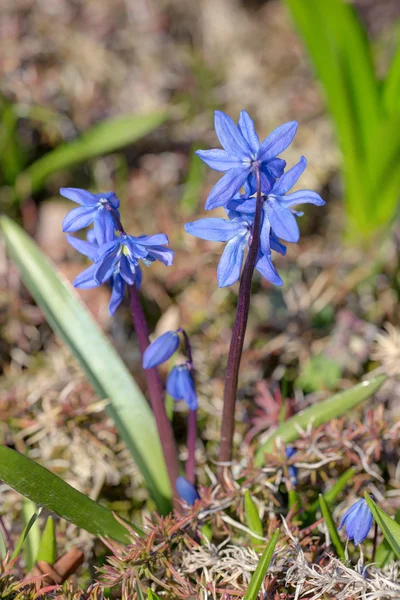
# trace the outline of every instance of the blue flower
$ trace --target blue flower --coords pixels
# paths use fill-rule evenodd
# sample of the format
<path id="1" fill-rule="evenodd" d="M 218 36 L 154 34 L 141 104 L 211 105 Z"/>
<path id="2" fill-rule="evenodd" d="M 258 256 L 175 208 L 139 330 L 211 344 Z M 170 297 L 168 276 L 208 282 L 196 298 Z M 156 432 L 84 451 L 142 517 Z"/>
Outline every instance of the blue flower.
<path id="1" fill-rule="evenodd" d="M 113 210 L 119 218 L 118 208 L 120 203 L 114 192 L 94 194 L 82 189 L 74 188 L 61 188 L 59 193 L 63 196 L 81 205 L 81 206 L 73 209 L 68 213 L 64 219 L 62 228 L 64 232 L 75 232 L 86 227 L 94 221 L 94 230 L 97 240 L 100 245 L 111 239 L 115 228 L 115 222 L 112 213 Z"/>
<path id="2" fill-rule="evenodd" d="M 185 230 L 190 234 L 202 239 L 211 241 L 228 242 L 225 248 L 218 265 L 217 274 L 219 288 L 231 285 L 239 279 L 246 247 L 249 242 L 253 219 L 253 215 L 242 215 L 234 211 L 228 211 L 229 219 L 217 218 L 206 218 L 185 224 Z M 260 251 L 257 259 L 256 268 L 267 280 L 276 285 L 282 285 L 282 281 L 271 260 L 270 248 L 266 256 Z M 270 247 L 284 254 L 287 249 L 272 235 Z"/>
<path id="3" fill-rule="evenodd" d="M 176 481 L 176 489 L 179 496 L 184 502 L 189 505 L 194 505 L 195 501 L 199 499 L 199 495 L 195 486 L 188 481 L 185 477 L 179 476 Z"/>
<path id="4" fill-rule="evenodd" d="M 155 367 L 169 359 L 177 350 L 180 344 L 180 339 L 178 333 L 175 331 L 168 331 L 152 342 L 145 351 L 143 355 L 143 360 L 142 362 L 143 368 L 147 369 Z"/>
<path id="5" fill-rule="evenodd" d="M 293 485 L 297 485 L 298 481 L 298 468 L 294 465 L 289 465 L 288 468 L 289 479 Z M 296 449 L 290 446 L 286 446 L 285 452 L 286 458 L 290 459 L 296 452 Z"/>
<path id="6" fill-rule="evenodd" d="M 196 410 L 198 406 L 197 396 L 193 379 L 187 364 L 182 364 L 174 367 L 169 374 L 166 383 L 166 389 L 169 394 L 175 401 L 184 400 L 190 410 Z"/>
<path id="7" fill-rule="evenodd" d="M 364 541 L 368 534 L 372 525 L 373 517 L 370 509 L 365 499 L 360 499 L 346 511 L 342 518 L 339 527 L 339 531 L 344 525 L 347 536 L 350 540 L 354 540 L 356 546 Z"/>
<path id="8" fill-rule="evenodd" d="M 297 121 L 291 121 L 275 129 L 261 144 L 255 130 L 254 123 L 246 111 L 241 111 L 237 127 L 234 122 L 229 116 L 220 111 L 215 111 L 215 130 L 223 149 L 201 150 L 197 151 L 197 155 L 210 167 L 225 174 L 213 188 L 208 198 L 205 206 L 207 210 L 220 206 L 226 205 L 238 192 L 243 185 L 247 184 L 250 190 L 255 190 L 255 169 L 260 170 L 262 192 L 268 193 L 271 189 L 277 178 L 281 176 L 286 165 L 285 161 L 276 157 L 289 146 L 295 135 L 298 125 Z"/>

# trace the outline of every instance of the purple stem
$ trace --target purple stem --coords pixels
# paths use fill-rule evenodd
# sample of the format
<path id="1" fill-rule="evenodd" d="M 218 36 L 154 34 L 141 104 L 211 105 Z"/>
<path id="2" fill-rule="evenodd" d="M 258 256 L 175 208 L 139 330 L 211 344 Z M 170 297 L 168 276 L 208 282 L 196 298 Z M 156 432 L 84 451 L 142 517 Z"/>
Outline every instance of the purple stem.
<path id="1" fill-rule="evenodd" d="M 186 478 L 191 484 L 195 485 L 196 476 L 195 475 L 195 453 L 197 437 L 197 410 L 190 410 L 187 422 L 187 443 L 188 457 L 185 466 L 185 474 Z M 178 329 L 182 334 L 184 339 L 185 351 L 192 377 L 195 378 L 195 373 L 193 363 L 193 359 L 190 341 L 186 331 L 182 328 Z"/>
<path id="2" fill-rule="evenodd" d="M 156 368 L 144 369 L 151 406 L 154 414 L 163 451 L 169 477 L 174 496 L 176 496 L 176 481 L 179 475 L 179 470 L 176 445 L 172 426 L 165 409 L 164 392 L 162 381 Z M 138 341 L 140 351 L 142 356 L 147 348 L 150 344 L 147 325 L 140 298 L 138 291 L 133 284 L 129 289 L 130 306 L 134 325 Z"/>
<path id="3" fill-rule="evenodd" d="M 255 168 L 257 186 L 256 209 L 250 246 L 241 278 L 238 299 L 236 316 L 231 339 L 225 378 L 223 409 L 221 432 L 221 442 L 219 456 L 219 462 L 226 463 L 232 460 L 234 430 L 235 426 L 235 408 L 238 384 L 238 377 L 249 310 L 250 302 L 252 279 L 258 253 L 261 222 L 262 199 L 261 190 L 261 184 L 259 168 Z"/>

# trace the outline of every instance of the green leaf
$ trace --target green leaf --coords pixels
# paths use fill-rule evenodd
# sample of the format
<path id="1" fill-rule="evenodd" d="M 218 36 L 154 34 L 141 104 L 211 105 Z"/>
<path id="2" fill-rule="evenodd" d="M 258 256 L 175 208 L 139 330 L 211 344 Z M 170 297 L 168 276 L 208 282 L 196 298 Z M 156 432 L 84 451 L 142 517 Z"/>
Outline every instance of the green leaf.
<path id="1" fill-rule="evenodd" d="M 351 467 L 346 471 L 342 474 L 329 491 L 322 495 L 324 499 L 329 508 L 331 506 L 339 495 L 347 485 L 349 481 L 353 478 L 356 472 L 354 468 Z M 318 500 L 312 504 L 310 508 L 310 512 L 313 513 L 316 511 L 320 504 L 319 500 Z"/>
<path id="2" fill-rule="evenodd" d="M 257 507 L 250 494 L 250 492 L 247 488 L 245 492 L 244 502 L 246 522 L 247 526 L 256 534 L 261 537 L 263 536 L 263 528 L 261 520 L 259 516 Z M 252 536 L 252 545 L 256 547 L 259 546 L 262 541 Z"/>
<path id="3" fill-rule="evenodd" d="M 149 588 L 148 587 L 147 592 L 148 600 L 161 600 L 161 598 L 154 592 Z"/>
<path id="4" fill-rule="evenodd" d="M 149 405 L 126 367 L 68 281 L 59 275 L 34 242 L 17 224 L 5 217 L 0 217 L 0 225 L 10 255 L 19 268 L 23 281 L 42 310 L 51 327 L 67 344 L 81 365 L 100 398 L 110 400 L 106 410 L 113 420 L 121 437 L 125 442 L 143 475 L 150 493 L 156 502 L 160 512 L 167 513 L 171 508 L 171 490 L 161 446 L 153 414 Z"/>
<path id="5" fill-rule="evenodd" d="M 17 542 L 14 550 L 12 556 L 12 560 L 19 556 L 21 550 L 28 535 L 35 523 L 41 512 L 42 508 L 40 507 L 31 515 L 22 532 Z M 9 469 L 11 465 L 7 464 L 4 469 L 3 463 L 0 468 L 1 468 L 0 478 L 4 480 L 7 483 L 6 477 L 3 477 L 3 471 Z M 7 459 L 7 452 L 4 457 L 2 451 L 5 447 L 0 447 L 0 456 L 2 460 L 5 458 Z M 27 565 L 29 570 L 32 567 L 33 563 L 29 566 Z M 5 448 L 9 452 L 17 452 Z"/>
<path id="6" fill-rule="evenodd" d="M 86 161 L 94 157 L 110 153 L 136 141 L 158 127 L 166 120 L 167 115 L 164 111 L 141 115 L 125 115 L 108 119 L 96 125 L 84 133 L 77 139 L 62 145 L 51 151 L 28 167 L 19 177 L 17 181 L 17 192 L 22 197 L 30 193 L 34 193 L 40 189 L 48 176 L 56 172 Z"/>
<path id="7" fill-rule="evenodd" d="M 5 446 L 0 446 L 0 479 L 15 490 L 41 507 L 44 507 L 76 525 L 97 536 L 109 537 L 121 543 L 126 543 L 130 540 L 127 529 L 117 521 L 112 512 L 90 499 L 57 476 L 32 460 Z M 25 538 L 37 517 L 40 509 L 32 518 L 26 527 L 14 552 L 13 557 L 17 556 Z M 139 534 L 143 534 L 140 530 L 131 524 L 128 524 Z"/>
<path id="8" fill-rule="evenodd" d="M 140 587 L 138 582 L 136 582 L 136 591 L 138 600 L 145 600 L 141 587 Z"/>
<path id="9" fill-rule="evenodd" d="M 27 571 L 30 571 L 35 564 L 40 542 L 40 530 L 39 523 L 35 517 L 35 519 L 26 536 L 25 542 L 23 545 L 23 554 Z M 25 497 L 23 500 L 22 509 L 24 523 L 27 525 L 35 515 L 39 516 L 41 509 L 38 510 L 36 504 Z"/>
<path id="10" fill-rule="evenodd" d="M 0 166 L 3 173 L 4 179 L 7 184 L 13 184 L 18 174 L 22 169 L 24 165 L 24 158 L 17 130 L 18 119 L 13 106 L 7 102 L 5 98 L 0 95 L 0 107 L 1 111 L 0 126 Z"/>
<path id="11" fill-rule="evenodd" d="M 385 538 L 378 546 L 375 554 L 374 561 L 379 567 L 383 568 L 392 561 L 395 560 L 395 554 L 392 549 L 390 545 Z M 395 521 L 400 524 L 400 509 L 398 509 L 395 516 Z"/>
<path id="12" fill-rule="evenodd" d="M 260 589 L 271 561 L 279 536 L 279 529 L 277 529 L 271 538 L 267 545 L 253 574 L 244 598 L 244 600 L 256 600 Z"/>
<path id="13" fill-rule="evenodd" d="M 341 392 L 326 400 L 312 406 L 298 413 L 279 426 L 267 439 L 258 450 L 255 457 L 255 461 L 256 465 L 261 466 L 264 462 L 264 454 L 269 453 L 273 451 L 275 441 L 279 438 L 285 443 L 289 443 L 301 437 L 299 429 L 305 428 L 311 424 L 315 427 L 339 417 L 357 406 L 366 400 L 379 389 L 386 380 L 386 376 L 381 375 L 370 380 L 365 381 L 348 390 Z"/>
<path id="14" fill-rule="evenodd" d="M 0 528 L 0 559 L 4 559 L 7 553 L 7 547 L 2 530 Z"/>
<path id="15" fill-rule="evenodd" d="M 397 557 L 400 558 L 400 524 L 398 523 L 384 511 L 379 507 L 375 503 L 367 492 L 366 492 L 364 496 L 367 503 L 370 508 L 374 518 L 381 530 L 385 538 Z"/>
<path id="16" fill-rule="evenodd" d="M 50 516 L 47 520 L 43 533 L 40 540 L 39 548 L 37 553 L 36 560 L 37 561 L 41 560 L 46 562 L 51 565 L 55 562 L 57 556 L 56 535 L 55 526 L 53 518 Z"/>
<path id="17" fill-rule="evenodd" d="M 345 551 L 342 543 L 339 536 L 336 526 L 334 522 L 329 508 L 323 496 L 321 494 L 319 497 L 319 502 L 323 518 L 327 526 L 332 543 L 338 555 L 341 559 L 345 560 Z"/>
<path id="18" fill-rule="evenodd" d="M 400 43 L 398 43 L 397 48 L 391 63 L 390 68 L 383 85 L 382 95 L 384 107 L 388 114 L 394 114 L 399 112 L 400 108 Z"/>

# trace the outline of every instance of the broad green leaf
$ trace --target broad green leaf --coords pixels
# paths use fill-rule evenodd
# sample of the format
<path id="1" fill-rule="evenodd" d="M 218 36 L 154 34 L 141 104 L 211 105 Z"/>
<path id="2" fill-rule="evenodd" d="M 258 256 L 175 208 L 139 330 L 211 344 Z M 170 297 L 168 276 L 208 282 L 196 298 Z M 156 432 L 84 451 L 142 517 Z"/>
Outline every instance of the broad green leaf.
<path id="1" fill-rule="evenodd" d="M 23 544 L 23 555 L 27 571 L 31 570 L 35 563 L 40 543 L 40 528 L 39 523 L 35 515 L 39 516 L 41 509 L 37 509 L 36 503 L 24 497 L 22 505 L 22 512 L 25 525 L 29 524 L 32 518 L 35 518 L 26 536 L 26 538 Z"/>
<path id="2" fill-rule="evenodd" d="M 19 177 L 17 181 L 17 190 L 19 195 L 23 197 L 40 189 L 47 177 L 57 171 L 69 168 L 74 165 L 84 162 L 94 157 L 110 153 L 136 141 L 156 128 L 166 120 L 167 115 L 164 111 L 140 115 L 125 115 L 108 119 L 94 126 L 75 140 L 64 144 L 51 151 L 28 167 Z"/>
<path id="3" fill-rule="evenodd" d="M 383 84 L 382 94 L 384 107 L 389 115 L 397 113 L 400 111 L 400 38 L 395 53 L 392 60 L 389 71 Z"/>
<path id="4" fill-rule="evenodd" d="M 95 502 L 37 463 L 13 450 L 0 445 L 0 479 L 21 494 L 39 506 L 44 507 L 76 525 L 97 536 L 109 537 L 121 543 L 127 543 L 129 539 L 128 530 L 116 520 L 112 512 Z M 13 557 L 17 556 L 28 532 L 38 515 L 38 510 L 26 527 L 14 552 Z M 139 534 L 143 534 L 140 530 L 129 524 Z"/>
<path id="5" fill-rule="evenodd" d="M 348 390 L 339 393 L 330 398 L 315 405 L 309 407 L 290 418 L 271 433 L 267 439 L 258 450 L 255 457 L 256 465 L 261 466 L 264 461 L 264 454 L 269 453 L 273 451 L 275 441 L 279 438 L 286 443 L 291 442 L 297 439 L 301 436 L 300 429 L 305 428 L 311 424 L 316 427 L 333 419 L 341 416 L 366 400 L 379 389 L 386 380 L 386 376 L 381 375 L 370 380 L 365 381 Z"/>
<path id="6" fill-rule="evenodd" d="M 397 557 L 400 558 L 400 524 L 398 523 L 379 507 L 375 503 L 367 492 L 366 492 L 364 497 L 371 510 L 372 513 L 375 520 L 382 532 L 385 538 Z"/>
<path id="7" fill-rule="evenodd" d="M 395 559 L 395 554 L 392 549 L 390 545 L 385 538 L 379 545 L 376 550 L 375 556 L 373 561 L 381 568 L 385 566 Z M 400 509 L 398 509 L 395 516 L 395 521 L 400 524 Z"/>
<path id="8" fill-rule="evenodd" d="M 271 538 L 267 545 L 253 574 L 244 598 L 244 600 L 256 600 L 260 589 L 271 561 L 279 536 L 279 529 L 277 529 Z"/>
<path id="9" fill-rule="evenodd" d="M 125 442 L 143 475 L 150 493 L 156 502 L 160 513 L 168 513 L 171 507 L 171 490 L 154 417 L 148 403 L 126 367 L 112 346 L 103 334 L 69 282 L 63 278 L 49 262 L 34 242 L 19 226 L 6 217 L 1 217 L 0 226 L 10 255 L 19 268 L 23 281 L 42 310 L 50 325 L 68 345 L 84 370 L 100 398 L 110 400 L 106 410 L 114 421 L 121 437 Z"/>
<path id="10" fill-rule="evenodd" d="M 244 503 L 245 511 L 246 523 L 249 529 L 259 536 L 263 537 L 263 528 L 256 504 L 251 497 L 250 492 L 247 488 L 245 492 Z M 252 536 L 252 545 L 256 547 L 260 545 L 260 540 Z"/>
<path id="11" fill-rule="evenodd" d="M 50 515 L 47 520 L 45 527 L 40 540 L 39 548 L 37 553 L 36 560 L 37 561 L 41 560 L 46 562 L 51 565 L 55 562 L 57 556 L 56 535 L 54 520 Z"/>
<path id="12" fill-rule="evenodd" d="M 12 560 L 19 556 L 21 550 L 30 532 L 41 512 L 42 508 L 40 507 L 31 515 L 18 539 L 14 550 L 12 556 Z M 5 477 L 3 477 L 3 472 L 11 467 L 8 463 L 5 467 L 2 464 L 1 467 L 0 478 L 8 483 Z M 7 459 L 7 452 L 5 456 L 4 456 L 2 451 L 5 447 L 0 447 L 0 456 L 2 460 Z M 28 569 L 32 568 L 33 562 L 28 566 L 27 564 Z M 5 448 L 11 452 L 17 452 Z M 28 505 L 31 506 L 32 502 Z"/>
<path id="13" fill-rule="evenodd" d="M 322 495 L 319 495 L 319 502 L 322 514 L 327 527 L 333 545 L 338 555 L 341 559 L 345 560 L 345 551 L 342 543 L 339 536 L 336 526 L 334 522 L 329 508 Z"/>

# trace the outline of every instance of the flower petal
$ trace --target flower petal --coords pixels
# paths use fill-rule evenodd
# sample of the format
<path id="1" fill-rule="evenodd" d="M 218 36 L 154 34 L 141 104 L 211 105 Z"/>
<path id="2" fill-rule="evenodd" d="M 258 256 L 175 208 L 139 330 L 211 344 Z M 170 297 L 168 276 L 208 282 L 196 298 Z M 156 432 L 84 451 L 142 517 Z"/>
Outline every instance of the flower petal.
<path id="1" fill-rule="evenodd" d="M 95 279 L 98 285 L 105 283 L 113 274 L 113 272 L 115 269 L 115 256 L 112 254 L 103 256 L 99 262 L 95 264 L 96 268 L 95 273 Z"/>
<path id="2" fill-rule="evenodd" d="M 261 227 L 260 232 L 260 249 L 262 254 L 270 255 L 271 251 L 270 237 L 271 231 L 271 226 L 268 218 L 265 211 L 263 210 Z"/>
<path id="3" fill-rule="evenodd" d="M 135 237 L 133 236 L 128 236 L 135 242 L 133 243 L 138 243 L 145 246 L 152 245 L 168 245 L 169 241 L 168 237 L 164 234 L 160 233 L 162 234 L 157 234 L 149 236 L 144 235 Z"/>
<path id="4" fill-rule="evenodd" d="M 259 148 L 260 144 L 259 138 L 256 132 L 254 122 L 246 111 L 242 110 L 239 117 L 238 128 L 244 138 L 247 142 L 250 147 L 251 151 L 255 154 Z"/>
<path id="5" fill-rule="evenodd" d="M 116 227 L 114 219 L 111 213 L 104 207 L 100 207 L 97 211 L 95 216 L 94 223 L 94 229 L 97 241 L 100 246 L 105 243 L 113 240 L 115 236 L 115 231 Z"/>
<path id="6" fill-rule="evenodd" d="M 120 275 L 123 279 L 128 285 L 134 285 L 135 281 L 135 270 L 136 266 L 135 264 L 131 265 L 126 256 L 122 255 L 119 261 L 119 267 Z"/>
<path id="7" fill-rule="evenodd" d="M 75 232 L 81 229 L 86 227 L 94 220 L 97 210 L 97 206 L 91 207 L 84 206 L 75 208 L 68 212 L 63 221 L 62 228 L 63 232 Z"/>
<path id="8" fill-rule="evenodd" d="M 283 282 L 278 273 L 269 256 L 261 255 L 256 264 L 256 268 L 265 279 L 277 286 L 282 286 Z"/>
<path id="9" fill-rule="evenodd" d="M 262 164 L 261 170 L 266 169 L 274 176 L 272 177 L 278 178 L 282 176 L 287 163 L 286 162 L 286 161 L 280 158 L 275 158 L 265 163 Z"/>
<path id="10" fill-rule="evenodd" d="M 213 188 L 207 200 L 205 207 L 208 210 L 221 206 L 229 202 L 240 189 L 250 172 L 250 167 L 234 168 L 228 171 L 217 183 Z"/>
<path id="11" fill-rule="evenodd" d="M 279 202 L 275 200 L 273 203 L 271 201 L 267 201 L 264 206 L 273 231 L 280 238 L 286 241 L 295 243 L 299 241 L 300 234 L 296 219 L 289 209 L 281 206 Z"/>
<path id="12" fill-rule="evenodd" d="M 79 252 L 94 261 L 98 250 L 98 246 L 87 241 L 82 240 L 71 235 L 67 234 L 66 238 L 70 245 L 74 248 Z"/>
<path id="13" fill-rule="evenodd" d="M 167 266 L 172 266 L 174 257 L 174 252 L 170 249 L 163 246 L 155 246 L 149 249 L 149 255 L 155 259 L 161 262 Z"/>
<path id="14" fill-rule="evenodd" d="M 96 287 L 99 285 L 95 278 L 96 265 L 92 265 L 86 269 L 78 275 L 75 279 L 73 283 L 74 287 L 82 289 L 88 289 Z"/>
<path id="15" fill-rule="evenodd" d="M 257 159 L 263 162 L 268 161 L 276 157 L 288 147 L 292 141 L 296 133 L 298 125 L 297 121 L 291 121 L 276 128 L 262 143 L 257 154 Z"/>
<path id="16" fill-rule="evenodd" d="M 195 486 L 188 481 L 185 477 L 179 476 L 176 481 L 176 489 L 179 496 L 189 506 L 194 505 L 195 501 L 199 499 L 199 495 Z"/>
<path id="17" fill-rule="evenodd" d="M 176 331 L 168 331 L 155 340 L 148 346 L 143 355 L 142 365 L 144 369 L 147 369 L 155 367 L 161 364 L 170 358 L 177 350 L 180 344 L 180 337 Z"/>
<path id="18" fill-rule="evenodd" d="M 115 209 L 118 209 L 120 205 L 120 202 L 118 198 L 115 193 L 116 192 L 108 191 L 110 192 L 95 194 L 99 201 L 100 201 L 104 199 L 108 201 L 111 206 Z"/>
<path id="19" fill-rule="evenodd" d="M 313 204 L 317 206 L 324 206 L 325 202 L 318 193 L 310 190 L 299 190 L 285 196 L 279 203 L 286 208 L 287 208 L 301 204 L 308 203 Z"/>
<path id="20" fill-rule="evenodd" d="M 90 206 L 98 204 L 98 199 L 97 195 L 91 193 L 83 189 L 75 188 L 60 188 L 60 195 L 79 204 L 86 206 Z"/>
<path id="21" fill-rule="evenodd" d="M 285 245 L 281 243 L 275 234 L 271 230 L 270 235 L 270 245 L 271 249 L 284 256 L 286 255 L 287 249 Z"/>
<path id="22" fill-rule="evenodd" d="M 282 195 L 287 193 L 296 183 L 304 171 L 307 165 L 307 162 L 304 156 L 302 156 L 298 163 L 281 176 L 274 186 L 272 193 L 276 195 Z"/>
<path id="23" fill-rule="evenodd" d="M 113 279 L 112 292 L 109 304 L 109 311 L 111 316 L 114 316 L 116 310 L 121 303 L 123 299 L 125 288 L 125 283 L 121 276 L 117 274 Z"/>
<path id="24" fill-rule="evenodd" d="M 237 167 L 241 165 L 240 159 L 230 155 L 225 150 L 219 149 L 211 149 L 209 150 L 199 150 L 195 152 L 209 167 L 217 171 L 225 172 L 234 167 Z"/>
<path id="25" fill-rule="evenodd" d="M 231 285 L 239 279 L 243 261 L 244 252 L 248 237 L 248 233 L 244 232 L 236 236 L 228 242 L 220 259 L 217 270 L 218 286 L 223 287 Z"/>
<path id="26" fill-rule="evenodd" d="M 231 155 L 240 159 L 251 157 L 251 150 L 247 142 L 232 119 L 227 115 L 221 111 L 215 111 L 215 130 L 219 140 L 224 149 Z"/>
<path id="27" fill-rule="evenodd" d="M 201 239 L 218 242 L 225 242 L 231 239 L 246 228 L 246 224 L 244 222 L 227 220 L 222 218 L 205 218 L 185 224 L 184 227 L 185 231 L 190 234 Z"/>
<path id="28" fill-rule="evenodd" d="M 228 203 L 226 208 L 229 210 L 235 211 L 238 213 L 245 214 L 254 215 L 256 208 L 256 198 L 254 197 L 247 198 L 243 197 L 244 198 L 234 198 Z"/>

